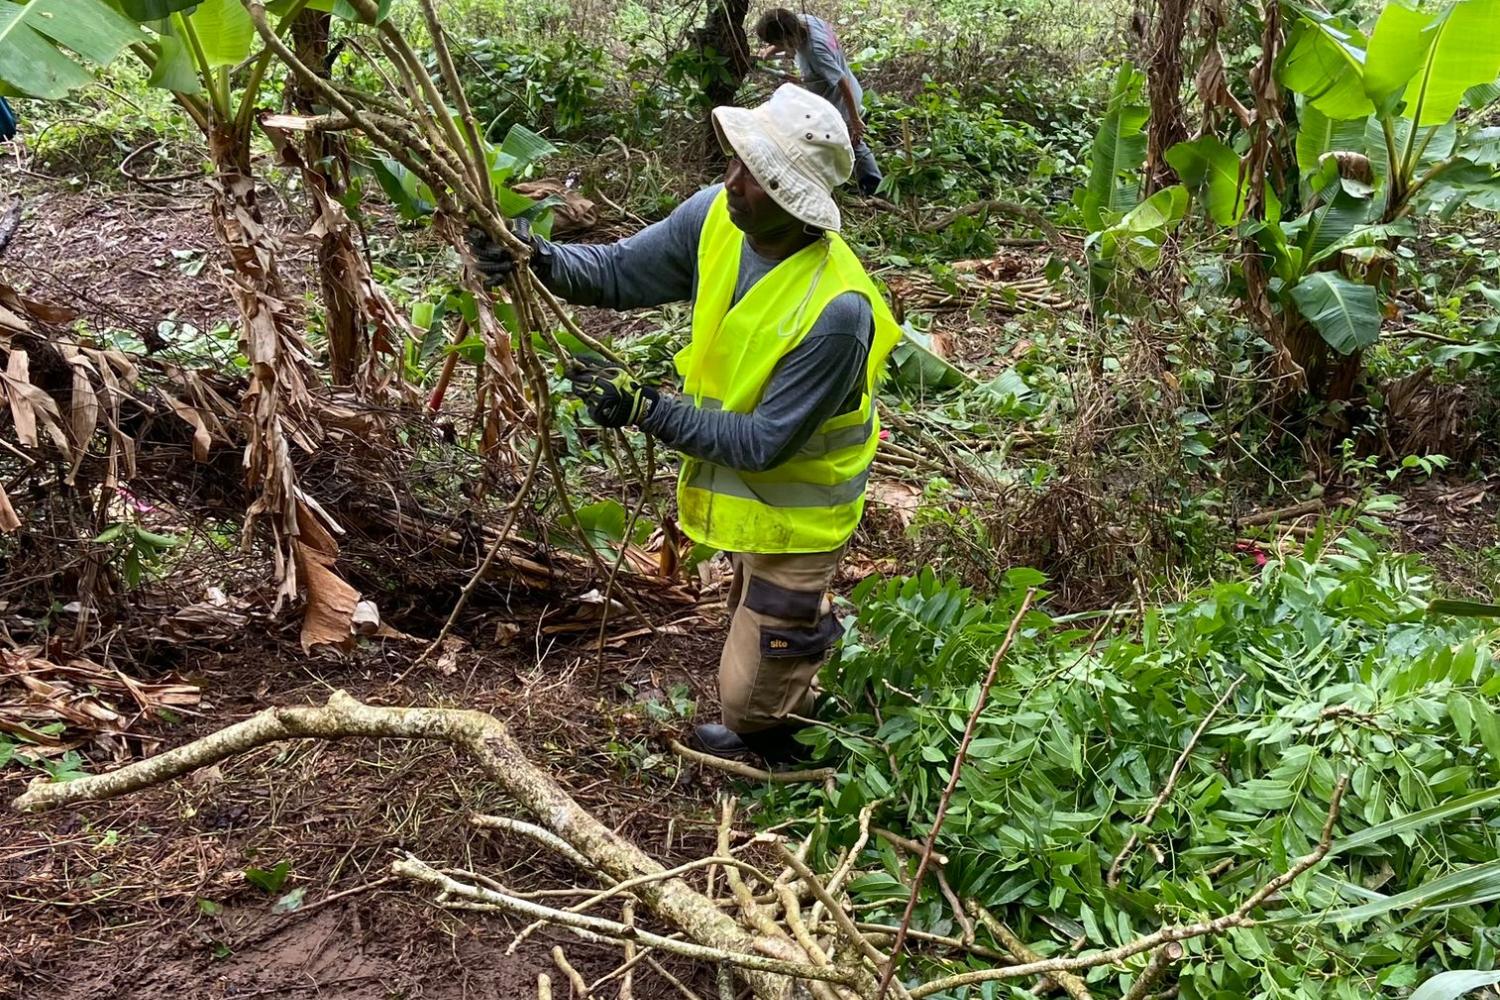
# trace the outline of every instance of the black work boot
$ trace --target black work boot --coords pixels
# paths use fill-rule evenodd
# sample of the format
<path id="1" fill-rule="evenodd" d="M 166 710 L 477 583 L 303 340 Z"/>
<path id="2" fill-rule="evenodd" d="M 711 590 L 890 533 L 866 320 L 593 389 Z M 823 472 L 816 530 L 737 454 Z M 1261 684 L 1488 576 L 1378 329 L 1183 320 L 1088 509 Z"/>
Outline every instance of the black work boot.
<path id="1" fill-rule="evenodd" d="M 751 754 L 751 748 L 737 733 L 720 724 L 701 724 L 694 727 L 693 731 L 696 743 L 710 754 L 728 759 L 738 759 Z"/>
<path id="2" fill-rule="evenodd" d="M 793 735 L 803 727 L 799 725 L 785 725 L 743 734 L 738 733 L 720 724 L 702 724 L 694 727 L 694 739 L 704 750 L 718 757 L 738 760 L 754 755 L 760 756 L 771 766 L 795 762 L 806 754 L 808 748 L 797 742 Z"/>
<path id="3" fill-rule="evenodd" d="M 809 748 L 795 740 L 795 734 L 804 727 L 800 724 L 789 724 L 744 734 L 740 737 L 749 748 L 763 757 L 773 770 L 779 765 L 793 764 L 807 756 Z"/>

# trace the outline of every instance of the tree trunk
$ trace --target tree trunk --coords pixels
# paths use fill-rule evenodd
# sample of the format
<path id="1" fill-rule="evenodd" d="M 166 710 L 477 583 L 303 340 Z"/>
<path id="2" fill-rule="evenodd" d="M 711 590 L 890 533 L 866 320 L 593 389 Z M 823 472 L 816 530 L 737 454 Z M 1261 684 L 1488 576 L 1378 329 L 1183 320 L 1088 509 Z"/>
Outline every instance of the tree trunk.
<path id="1" fill-rule="evenodd" d="M 694 33 L 693 44 L 704 65 L 705 81 L 701 98 L 705 112 L 705 162 L 720 163 L 724 160 L 712 123 L 712 110 L 716 107 L 733 103 L 752 66 L 749 42 L 744 25 L 749 9 L 749 0 L 713 0 L 709 5 L 704 25 Z M 721 71 L 713 72 L 709 67 L 721 58 L 727 61 Z"/>
<path id="2" fill-rule="evenodd" d="M 215 172 L 209 183 L 213 193 L 211 210 L 217 232 L 232 265 L 231 291 L 241 316 L 240 346 L 249 363 L 249 383 L 241 407 L 248 439 L 243 460 L 248 485 L 258 493 L 247 512 L 244 533 L 248 540 L 257 519 L 264 516 L 272 526 L 278 601 L 295 597 L 298 584 L 294 547 L 298 533 L 296 476 L 290 457 L 289 438 L 310 451 L 314 444 L 307 430 L 316 424 L 308 419 L 309 385 L 314 376 L 302 335 L 302 321 L 287 298 L 278 271 L 275 242 L 263 225 L 251 169 L 248 135 L 230 123 L 214 122 L 208 141 Z"/>
<path id="3" fill-rule="evenodd" d="M 1179 178 L 1165 160 L 1165 151 L 1188 138 L 1181 97 L 1184 75 L 1184 58 L 1183 45 L 1194 0 L 1158 0 L 1151 26 L 1144 60 L 1147 72 L 1150 113 L 1147 134 L 1147 155 L 1144 192 L 1146 196 L 1178 182 Z"/>
<path id="4" fill-rule="evenodd" d="M 360 282 L 362 270 L 351 224 L 338 227 L 323 226 L 317 254 L 319 279 L 322 292 L 331 379 L 335 385 L 346 386 L 354 383 L 366 350 Z M 347 145 L 342 135 L 317 129 L 304 134 L 302 156 L 305 169 L 319 174 L 327 195 L 337 201 L 346 191 L 349 162 Z M 330 60 L 331 13 L 308 9 L 294 20 L 291 31 L 294 50 L 302 62 L 327 74 Z M 313 91 L 292 75 L 288 84 L 288 98 L 295 111 L 308 116 L 318 113 Z M 318 228 L 318 213 L 315 205 L 314 230 Z"/>

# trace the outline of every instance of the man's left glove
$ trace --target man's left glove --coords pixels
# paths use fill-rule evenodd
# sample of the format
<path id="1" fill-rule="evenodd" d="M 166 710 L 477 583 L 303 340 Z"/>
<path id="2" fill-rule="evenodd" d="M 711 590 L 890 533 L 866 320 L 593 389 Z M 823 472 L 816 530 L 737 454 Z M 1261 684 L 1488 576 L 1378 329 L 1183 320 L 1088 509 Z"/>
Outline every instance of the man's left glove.
<path id="1" fill-rule="evenodd" d="M 493 288 L 503 284 L 509 278 L 515 267 L 514 257 L 510 249 L 493 241 L 484 230 L 472 225 L 466 237 L 477 267 L 484 276 L 487 287 Z M 510 221 L 513 234 L 521 241 L 529 244 L 532 249 L 530 264 L 532 270 L 545 281 L 550 276 L 551 254 L 547 245 L 531 232 L 530 224 L 523 218 L 517 218 Z"/>
<path id="2" fill-rule="evenodd" d="M 640 384 L 623 369 L 612 364 L 580 368 L 571 374 L 571 380 L 575 394 L 583 400 L 591 418 L 602 427 L 617 428 L 640 423 L 659 398 L 658 390 Z"/>

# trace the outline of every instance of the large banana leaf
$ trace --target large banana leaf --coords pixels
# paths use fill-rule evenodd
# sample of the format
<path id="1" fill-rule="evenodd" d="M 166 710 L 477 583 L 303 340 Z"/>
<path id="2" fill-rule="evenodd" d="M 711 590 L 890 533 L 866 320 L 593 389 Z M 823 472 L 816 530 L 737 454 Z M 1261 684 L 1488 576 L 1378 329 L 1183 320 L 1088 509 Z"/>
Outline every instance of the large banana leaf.
<path id="1" fill-rule="evenodd" d="M 909 323 L 902 326 L 902 337 L 891 356 L 893 374 L 897 383 L 919 390 L 952 388 L 973 381 L 971 377 L 935 352 L 929 335 L 914 328 Z"/>
<path id="2" fill-rule="evenodd" d="M 1146 149 L 1146 139 L 1143 130 L 1149 118 L 1149 109 L 1139 103 L 1143 75 L 1132 65 L 1126 62 L 1119 70 L 1106 111 L 1091 148 L 1090 170 L 1081 205 L 1085 222 L 1092 231 L 1102 231 L 1122 213 L 1130 209 L 1136 200 L 1136 187 L 1120 185 L 1121 174 L 1136 176 L 1144 160 Z"/>
<path id="3" fill-rule="evenodd" d="M 1478 85 L 1465 92 L 1464 99 L 1465 106 L 1471 109 L 1480 110 L 1495 102 L 1500 100 L 1500 80 Z"/>
<path id="4" fill-rule="evenodd" d="M 1460 209 L 1500 212 L 1500 174 L 1493 165 L 1482 165 L 1463 159 L 1456 160 L 1434 180 L 1425 185 L 1417 199 L 1418 210 L 1425 213 L 1435 213 L 1439 218 L 1448 219 Z"/>
<path id="5" fill-rule="evenodd" d="M 1329 152 L 1351 152 L 1365 154 L 1366 148 L 1366 119 L 1334 119 L 1324 114 L 1312 105 L 1306 105 L 1301 112 L 1297 128 L 1296 153 L 1299 172 L 1304 178 L 1320 169 L 1322 155 Z"/>
<path id="6" fill-rule="evenodd" d="M 1426 30 L 1433 38 L 1406 98 L 1419 126 L 1440 125 L 1451 120 L 1470 88 L 1494 82 L 1500 69 L 1500 0 L 1459 0 Z"/>
<path id="7" fill-rule="evenodd" d="M 182 94 L 196 94 L 202 91 L 201 80 L 186 42 L 177 32 L 174 18 L 158 22 L 158 32 L 155 45 L 155 62 L 148 80 L 148 85 Z"/>
<path id="8" fill-rule="evenodd" d="M 335 16 L 351 22 L 362 22 L 362 18 L 349 0 L 311 0 L 305 6 L 309 9 L 331 13 Z M 266 5 L 269 11 L 278 15 L 286 13 L 293 7 L 295 0 L 272 0 Z M 377 23 L 383 21 L 388 17 L 392 0 L 378 0 Z"/>
<path id="9" fill-rule="evenodd" d="M 1500 167 L 1500 125 L 1471 130 L 1465 135 L 1459 153 L 1470 162 L 1483 166 Z"/>
<path id="10" fill-rule="evenodd" d="M 1303 96 L 1309 104 L 1330 118 L 1339 119 L 1363 118 L 1375 110 L 1374 104 L 1366 94 L 1364 80 L 1365 40 L 1355 28 L 1327 15 L 1307 11 L 1295 22 L 1278 63 L 1278 77 L 1285 86 Z"/>
<path id="11" fill-rule="evenodd" d="M 1288 241 L 1285 228 L 1282 223 L 1268 219 L 1262 222 L 1252 222 L 1247 224 L 1243 234 L 1254 240 L 1265 254 L 1270 257 L 1277 277 L 1286 285 L 1292 285 L 1298 280 L 1303 270 L 1304 255 L 1302 249 Z"/>
<path id="12" fill-rule="evenodd" d="M 199 4 L 203 0 L 112 0 L 112 3 L 128 17 L 140 22 L 161 20 L 176 12 L 185 10 Z"/>
<path id="13" fill-rule="evenodd" d="M 255 36 L 255 30 L 247 10 L 240 0 L 203 0 L 189 16 L 209 68 L 236 65 L 249 56 Z"/>
<path id="14" fill-rule="evenodd" d="M 1165 153 L 1166 160 L 1188 186 L 1201 192 L 1213 221 L 1223 226 L 1236 226 L 1244 217 L 1247 205 L 1249 186 L 1240 157 L 1214 135 L 1206 135 L 1195 140 L 1176 144 Z"/>
<path id="15" fill-rule="evenodd" d="M 1316 253 L 1305 257 L 1307 267 L 1311 269 L 1320 263 L 1345 251 L 1359 248 L 1388 247 L 1395 239 L 1414 236 L 1417 230 L 1408 220 L 1395 223 L 1357 226 L 1342 236 L 1321 242 L 1321 247 Z"/>
<path id="16" fill-rule="evenodd" d="M 1374 212 L 1373 203 L 1369 197 L 1356 197 L 1341 187 L 1335 186 L 1330 201 L 1285 228 L 1289 234 L 1294 236 L 1303 250 L 1308 265 L 1329 255 L 1331 248 L 1341 245 L 1354 233 L 1363 227 Z"/>
<path id="17" fill-rule="evenodd" d="M 404 219 L 412 221 L 431 215 L 436 207 L 433 191 L 413 173 L 396 160 L 388 158 L 377 158 L 371 162 L 372 170 L 383 190 Z"/>
<path id="18" fill-rule="evenodd" d="M 1392 113 L 1408 84 L 1427 58 L 1434 36 L 1426 30 L 1433 23 L 1433 15 L 1407 6 L 1402 0 L 1389 0 L 1382 12 L 1371 35 L 1363 71 L 1363 83 L 1366 94 L 1382 113 Z"/>
<path id="19" fill-rule="evenodd" d="M 1291 288 L 1291 297 L 1298 310 L 1319 332 L 1327 343 L 1341 354 L 1348 355 L 1375 342 L 1379 336 L 1381 322 L 1377 293 L 1373 287 L 1355 283 L 1335 272 L 1315 272 L 1307 275 Z"/>
<path id="20" fill-rule="evenodd" d="M 492 185 L 498 189 L 516 176 L 521 174 L 534 163 L 557 152 L 557 147 L 545 138 L 525 126 L 518 123 L 512 125 L 501 144 L 487 148 L 486 155 Z"/>
<path id="21" fill-rule="evenodd" d="M 141 28 L 99 0 L 33 0 L 29 3 L 0 0 L 0 91 L 39 99 L 56 99 L 91 81 L 92 76 L 80 61 L 102 66 L 113 60 L 126 46 L 146 38 Z"/>

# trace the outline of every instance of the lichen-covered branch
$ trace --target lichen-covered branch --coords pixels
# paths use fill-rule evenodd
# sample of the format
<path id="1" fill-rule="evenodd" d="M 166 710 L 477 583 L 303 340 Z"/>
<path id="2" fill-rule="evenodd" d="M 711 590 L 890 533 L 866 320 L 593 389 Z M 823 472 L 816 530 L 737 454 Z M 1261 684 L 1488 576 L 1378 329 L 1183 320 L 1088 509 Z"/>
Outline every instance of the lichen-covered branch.
<path id="1" fill-rule="evenodd" d="M 470 752 L 485 773 L 560 838 L 609 877 L 621 882 L 664 872 L 663 866 L 587 812 L 527 757 L 503 723 L 486 713 L 471 710 L 369 706 L 338 690 L 324 706 L 275 707 L 188 744 L 114 771 L 61 783 L 37 779 L 12 803 L 17 810 L 34 811 L 114 797 L 154 786 L 260 746 L 287 739 L 396 738 L 438 740 Z M 753 954 L 759 941 L 680 878 L 638 884 L 634 894 L 659 917 L 682 930 L 701 946 L 732 953 Z M 747 976 L 758 997 L 779 996 L 783 984 L 776 976 L 751 966 Z M 818 976 L 836 979 L 849 973 L 824 970 Z"/>

